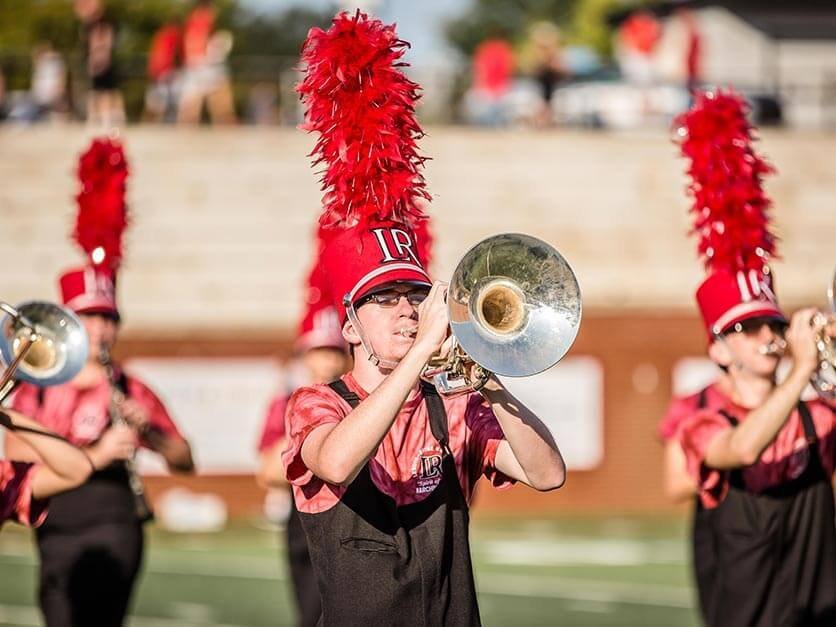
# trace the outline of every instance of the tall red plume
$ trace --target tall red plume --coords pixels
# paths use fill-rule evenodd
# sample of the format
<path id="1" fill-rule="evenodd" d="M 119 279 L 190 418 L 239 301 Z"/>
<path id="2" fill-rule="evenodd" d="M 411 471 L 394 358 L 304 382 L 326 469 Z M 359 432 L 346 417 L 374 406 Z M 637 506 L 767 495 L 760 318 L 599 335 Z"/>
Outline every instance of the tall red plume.
<path id="1" fill-rule="evenodd" d="M 359 12 L 352 16 L 340 13 L 327 31 L 317 28 L 311 29 L 302 50 L 302 59 L 306 66 L 304 80 L 296 87 L 306 107 L 306 122 L 303 129 L 320 134 L 313 151 L 314 165 L 325 164 L 322 181 L 324 211 L 320 221 L 324 227 L 350 227 L 370 221 L 391 219 L 413 225 L 425 215 L 416 202 L 419 198 L 430 199 L 421 170 L 426 158 L 419 154 L 417 142 L 424 134 L 415 117 L 414 105 L 419 97 L 419 86 L 407 78 L 400 69 L 408 65 L 400 60 L 409 44 L 397 38 L 394 25 L 386 25 Z"/>
<path id="2" fill-rule="evenodd" d="M 696 92 L 694 106 L 674 121 L 682 154 L 690 160 L 688 172 L 691 178 L 688 189 L 694 201 L 691 211 L 694 223 L 693 231 L 699 236 L 698 251 L 708 271 L 726 269 L 731 272 L 753 269 L 761 271 L 775 252 L 777 238 L 771 230 L 768 211 L 772 203 L 762 188 L 762 177 L 775 171 L 753 148 L 752 128 L 746 116 L 750 106 L 735 91 L 720 91 Z"/>
<path id="3" fill-rule="evenodd" d="M 122 261 L 122 236 L 127 224 L 127 216 L 125 200 L 125 187 L 128 169 L 121 143 L 108 138 L 97 138 L 79 159 L 78 170 L 80 190 L 77 195 L 78 211 L 73 237 L 85 252 L 93 265 L 116 270 Z"/>

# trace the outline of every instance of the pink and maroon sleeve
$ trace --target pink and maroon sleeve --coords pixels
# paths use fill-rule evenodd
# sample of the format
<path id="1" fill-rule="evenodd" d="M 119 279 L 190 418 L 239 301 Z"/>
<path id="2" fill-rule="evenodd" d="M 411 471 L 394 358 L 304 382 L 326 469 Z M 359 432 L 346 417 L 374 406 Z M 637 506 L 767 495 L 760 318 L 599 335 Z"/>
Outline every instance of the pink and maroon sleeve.
<path id="1" fill-rule="evenodd" d="M 277 397 L 271 402 L 266 415 L 262 431 L 257 448 L 258 452 L 262 453 L 271 448 L 285 437 L 286 432 L 285 419 L 285 415 L 288 404 L 288 396 L 282 395 Z"/>
<path id="2" fill-rule="evenodd" d="M 497 450 L 500 443 L 506 438 L 492 410 L 480 394 L 472 394 L 468 400 L 465 419 L 470 433 L 467 452 L 470 459 L 467 467 L 477 469 L 479 475 L 484 475 L 494 488 L 501 489 L 507 488 L 514 484 L 515 480 L 496 469 L 495 463 Z M 478 475 L 471 479 L 475 484 Z"/>
<path id="3" fill-rule="evenodd" d="M 38 388 L 33 385 L 26 383 L 21 383 L 14 392 L 9 404 L 10 408 L 23 414 L 32 419 L 36 419 L 36 414 L 39 409 L 39 393 Z"/>
<path id="4" fill-rule="evenodd" d="M 183 440 L 184 438 L 170 416 L 162 402 L 154 392 L 147 385 L 132 377 L 128 379 L 129 397 L 139 403 L 148 412 L 150 425 L 155 430 L 167 437 L 176 439 Z M 147 447 L 148 443 L 143 440 L 143 445 Z"/>
<path id="5" fill-rule="evenodd" d="M 286 412 L 286 420 L 288 432 L 288 447 L 282 455 L 286 470 L 286 477 L 289 483 L 296 486 L 304 486 L 312 480 L 313 474 L 306 466 L 301 455 L 301 450 L 305 440 L 313 430 L 323 425 L 339 423 L 346 413 L 338 398 L 327 387 L 305 387 L 296 391 L 289 400 Z"/>
<path id="6" fill-rule="evenodd" d="M 661 441 L 665 443 L 669 442 L 677 437 L 677 433 L 684 420 L 696 410 L 692 397 L 674 399 L 669 406 L 667 411 L 657 427 L 657 434 Z"/>
<path id="7" fill-rule="evenodd" d="M 697 482 L 700 497 L 704 505 L 709 508 L 716 507 L 724 498 L 728 490 L 728 473 L 723 471 L 707 467 L 704 462 L 708 448 L 712 440 L 720 433 L 730 427 L 729 422 L 721 415 L 710 410 L 700 410 L 684 420 L 679 431 L 679 441 L 685 454 L 687 471 Z"/>
<path id="8" fill-rule="evenodd" d="M 2 460 L 0 464 L 0 497 L 2 501 L 2 520 L 13 520 L 27 526 L 35 527 L 40 525 L 46 517 L 47 511 L 47 501 L 33 498 L 32 493 L 32 482 L 34 475 L 40 469 L 34 464 Z"/>

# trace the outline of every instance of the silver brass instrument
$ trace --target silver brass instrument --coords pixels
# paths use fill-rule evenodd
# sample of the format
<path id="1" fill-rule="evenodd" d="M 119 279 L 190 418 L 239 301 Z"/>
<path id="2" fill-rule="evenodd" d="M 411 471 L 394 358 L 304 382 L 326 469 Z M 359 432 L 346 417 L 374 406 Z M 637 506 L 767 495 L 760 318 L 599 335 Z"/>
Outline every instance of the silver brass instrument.
<path id="1" fill-rule="evenodd" d="M 113 425 L 126 425 L 130 426 L 121 411 L 120 407 L 125 398 L 125 393 L 117 379 L 109 349 L 104 343 L 100 349 L 99 360 L 105 370 L 111 391 L 108 409 L 109 416 Z M 138 520 L 144 522 L 153 519 L 153 512 L 146 497 L 142 480 L 136 468 L 135 457 L 123 461 L 127 472 L 130 488 L 134 496 L 135 512 Z"/>
<path id="2" fill-rule="evenodd" d="M 582 304 L 580 290 L 575 274 L 560 253 L 544 241 L 527 235 L 509 233 L 494 236 L 477 243 L 461 259 L 454 272 L 448 288 L 447 301 L 453 343 L 446 356 L 433 358 L 422 374 L 423 378 L 433 382 L 441 394 L 450 395 L 479 389 L 492 373 L 514 377 L 530 376 L 550 368 L 566 354 L 575 340 L 581 322 Z"/>
<path id="3" fill-rule="evenodd" d="M 832 403 L 836 401 L 836 338 L 830 335 L 827 326 L 836 324 L 836 271 L 827 291 L 830 310 L 830 315 L 818 313 L 814 319 L 817 323 L 823 323 L 825 326 L 815 339 L 819 355 L 819 367 L 811 379 L 811 383 L 821 398 Z"/>
<path id="4" fill-rule="evenodd" d="M 31 301 L 14 307 L 4 302 L 0 302 L 0 309 L 6 313 L 0 334 L 0 353 L 3 361 L 7 366 L 0 380 L 0 402 L 10 393 L 19 381 L 25 381 L 41 387 L 61 384 L 73 378 L 86 362 L 88 353 L 88 340 L 86 330 L 76 315 L 69 310 L 49 302 Z"/>

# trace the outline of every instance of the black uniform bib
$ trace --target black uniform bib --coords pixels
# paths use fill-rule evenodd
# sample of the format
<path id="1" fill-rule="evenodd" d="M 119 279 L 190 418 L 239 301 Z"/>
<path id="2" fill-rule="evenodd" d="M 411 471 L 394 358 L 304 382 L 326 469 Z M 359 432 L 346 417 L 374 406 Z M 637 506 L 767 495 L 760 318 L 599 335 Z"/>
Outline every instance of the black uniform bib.
<path id="1" fill-rule="evenodd" d="M 714 598 L 716 575 L 716 550 L 714 535 L 711 525 L 711 517 L 714 510 L 703 507 L 699 494 L 695 498 L 692 525 L 692 550 L 693 566 L 701 615 L 707 623 L 714 612 Z M 706 409 L 708 388 L 704 388 L 699 395 L 696 410 Z"/>
<path id="2" fill-rule="evenodd" d="M 766 627 L 836 625 L 836 536 L 833 487 L 820 458 L 816 432 L 809 410 L 802 401 L 798 406 L 808 444 L 807 450 L 808 461 L 804 471 L 796 479 L 760 494 L 748 492 L 742 469 L 731 471 L 729 493 L 710 516 L 717 554 L 714 587 L 709 593 L 713 600 L 708 625 L 721 627 L 760 626 Z M 732 425 L 738 424 L 733 416 L 724 414 Z"/>
<path id="3" fill-rule="evenodd" d="M 398 625 L 408 626 L 480 625 L 469 546 L 468 526 L 469 516 L 468 506 L 457 477 L 454 459 L 449 449 L 447 418 L 442 400 L 431 385 L 421 385 L 429 413 L 431 430 L 443 450 L 441 483 L 422 501 L 401 506 L 374 486 L 367 463 L 336 505 L 327 511 L 316 514 L 300 513 L 322 598 L 322 624 L 339 626 Z M 340 380 L 329 385 L 354 408 L 360 399 Z"/>

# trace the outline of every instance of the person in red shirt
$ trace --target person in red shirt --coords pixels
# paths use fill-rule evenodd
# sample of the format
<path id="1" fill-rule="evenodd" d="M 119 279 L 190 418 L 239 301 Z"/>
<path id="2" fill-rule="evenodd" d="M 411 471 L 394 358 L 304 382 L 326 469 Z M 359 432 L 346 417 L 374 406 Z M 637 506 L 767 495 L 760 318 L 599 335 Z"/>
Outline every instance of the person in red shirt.
<path id="1" fill-rule="evenodd" d="M 484 475 L 500 489 L 518 480 L 544 492 L 560 487 L 565 481 L 565 463 L 545 424 L 491 376 L 480 390 L 445 398 L 421 376 L 430 358 L 450 346 L 445 282 L 431 282 L 416 234 L 424 217 L 420 199 L 427 199 L 417 144 L 422 131 L 413 115 L 418 87 L 399 70 L 406 43 L 396 38 L 395 29 L 359 12 L 338 14 L 329 30 L 311 29 L 302 51 L 307 74 L 297 88 L 306 106 L 306 129 L 320 133 L 314 152 L 316 163 L 324 163 L 324 212 L 320 222 L 323 244 L 319 261 L 354 360 L 352 370 L 335 382 L 304 387 L 292 394 L 286 412 L 289 444 L 283 458 L 320 587 L 323 625 L 426 624 L 475 625 L 480 621 L 469 547 L 469 505 L 477 480 Z"/>
<path id="2" fill-rule="evenodd" d="M 675 401 L 660 430 L 669 443 L 665 466 L 671 496 L 688 497 L 689 483 L 699 498 L 694 520 L 694 562 L 701 610 L 708 625 L 831 625 L 836 623 L 836 531 L 832 480 L 836 461 L 836 416 L 834 408 L 820 399 L 804 401 L 803 394 L 819 364 L 816 336 L 824 331 L 811 308 L 796 311 L 789 323 L 777 303 L 773 275 L 767 262 L 775 247 L 760 178 L 771 169 L 752 148 L 745 103 L 737 94 L 722 92 L 696 93 L 694 107 L 680 119 L 679 135 L 685 154 L 691 158 L 696 227 L 709 274 L 695 293 L 708 338 L 708 356 L 721 370 L 716 382 L 697 395 Z M 792 358 L 789 374 L 779 383 L 775 375 L 785 346 Z"/>
<path id="3" fill-rule="evenodd" d="M 40 580 L 39 601 L 47 625 L 120 625 L 124 619 L 134 582 L 140 567 L 144 541 L 136 494 L 131 487 L 131 478 L 124 462 L 102 466 L 80 487 L 53 498 L 50 504 L 50 515 L 36 533 L 40 559 Z M 159 453 L 173 472 L 192 472 L 193 464 L 188 443 L 179 432 L 159 398 L 141 381 L 124 373 L 116 364 L 113 385 L 99 357 L 103 351 L 110 352 L 116 343 L 120 316 L 114 298 L 113 275 L 98 268 L 88 267 L 65 273 L 61 278 L 63 303 L 81 317 L 89 337 L 89 358 L 79 374 L 68 383 L 47 388 L 22 384 L 13 397 L 12 406 L 91 454 L 114 433 L 129 433 L 132 448 L 143 446 Z M 37 462 L 41 456 L 16 435 L 8 434 L 5 445 L 6 457 Z M 129 426 L 114 426 L 111 410 L 114 404 Z"/>
<path id="4" fill-rule="evenodd" d="M 193 464 L 189 444 L 180 433 L 159 398 L 140 380 L 125 373 L 112 358 L 121 319 L 115 295 L 116 276 L 122 252 L 121 239 L 127 220 L 124 192 L 128 169 L 121 143 L 111 138 L 95 139 L 79 161 L 78 213 L 73 236 L 87 256 L 88 265 L 65 272 L 59 279 L 63 304 L 78 315 L 87 331 L 89 347 L 88 359 L 77 375 L 67 383 L 42 389 L 22 384 L 12 399 L 13 407 L 87 451 L 94 448 L 114 430 L 130 429 L 133 446 L 143 446 L 160 454 L 173 472 L 192 472 Z M 151 514 L 132 460 L 103 467 L 76 489 L 51 499 L 49 516 L 36 533 L 40 562 L 40 604 L 47 626 L 122 625 L 141 561 L 144 541 L 142 525 Z M 12 434 L 5 439 L 6 456 L 13 459 L 38 461 L 37 452 Z"/>
<path id="5" fill-rule="evenodd" d="M 325 291 L 327 287 L 317 264 L 309 277 L 305 313 L 301 322 L 295 348 L 303 379 L 288 381 L 293 388 L 304 385 L 329 383 L 345 373 L 349 363 L 347 346 L 342 336 L 338 315 Z M 316 626 L 321 615 L 320 595 L 305 536 L 294 501 L 291 498 L 291 508 L 286 527 L 286 548 L 298 614 L 298 624 L 304 627 Z M 287 445 L 285 414 L 290 393 L 283 393 L 274 398 L 269 407 L 258 446 L 260 460 L 258 479 L 262 485 L 273 488 L 288 489 L 282 454 Z"/>

